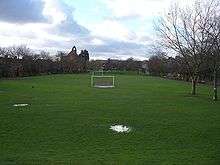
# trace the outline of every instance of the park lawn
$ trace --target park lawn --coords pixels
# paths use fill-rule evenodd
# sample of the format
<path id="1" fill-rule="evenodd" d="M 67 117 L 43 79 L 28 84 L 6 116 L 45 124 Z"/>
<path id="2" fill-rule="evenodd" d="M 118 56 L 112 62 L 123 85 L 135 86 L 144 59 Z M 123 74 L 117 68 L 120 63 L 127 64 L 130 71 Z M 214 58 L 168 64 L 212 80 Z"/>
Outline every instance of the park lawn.
<path id="1" fill-rule="evenodd" d="M 192 164 L 199 165 L 220 165 L 220 101 L 214 103 L 211 99 L 211 87 L 203 85 L 198 86 L 198 95 L 193 97 L 189 94 L 190 90 L 190 84 L 185 82 L 161 79 L 161 78 L 136 75 L 116 75 L 116 88 L 112 89 L 99 89 L 90 87 L 90 77 L 86 74 L 70 74 L 66 75 L 56 75 L 29 77 L 7 80 L 0 80 L 0 164 L 103 164 L 137 164 L 188 165 Z M 113 124 L 122 124 L 131 127 L 131 132 L 127 133 L 116 133 L 109 129 Z M 15 107 L 12 105 L 19 103 L 29 103 L 28 107 Z"/>

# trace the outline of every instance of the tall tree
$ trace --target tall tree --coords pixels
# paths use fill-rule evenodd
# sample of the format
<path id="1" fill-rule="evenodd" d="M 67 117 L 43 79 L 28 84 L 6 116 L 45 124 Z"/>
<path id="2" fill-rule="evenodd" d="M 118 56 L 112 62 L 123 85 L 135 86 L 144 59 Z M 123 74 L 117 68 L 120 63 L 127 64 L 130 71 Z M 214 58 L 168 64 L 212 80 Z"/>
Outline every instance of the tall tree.
<path id="1" fill-rule="evenodd" d="M 158 21 L 157 28 L 158 33 L 161 40 L 162 46 L 173 50 L 183 59 L 186 66 L 187 71 L 190 76 L 192 83 L 192 87 L 191 94 L 194 95 L 196 94 L 196 87 L 198 78 L 198 74 L 201 66 L 205 60 L 208 53 L 212 49 L 214 42 L 207 42 L 211 35 L 207 31 L 212 28 L 214 22 L 212 22 L 213 13 L 217 13 L 216 6 L 216 0 L 207 1 L 203 0 L 199 0 L 201 1 L 196 1 L 194 5 L 190 7 L 189 6 L 185 7 L 180 7 L 177 5 L 172 6 L 169 12 L 163 17 Z"/>
<path id="2" fill-rule="evenodd" d="M 217 13 L 213 13 L 213 20 L 210 22 L 214 22 L 210 25 L 212 25 L 210 29 L 207 29 L 207 33 L 211 34 L 210 35 L 210 39 L 209 37 L 208 42 L 210 42 L 210 44 L 214 43 L 212 48 L 207 56 L 207 60 L 209 63 L 210 68 L 213 72 L 213 100 L 217 101 L 216 100 L 218 99 L 217 92 L 218 77 L 217 77 L 219 69 L 220 69 L 220 23 L 219 19 L 220 17 L 220 13 L 218 16 Z"/>

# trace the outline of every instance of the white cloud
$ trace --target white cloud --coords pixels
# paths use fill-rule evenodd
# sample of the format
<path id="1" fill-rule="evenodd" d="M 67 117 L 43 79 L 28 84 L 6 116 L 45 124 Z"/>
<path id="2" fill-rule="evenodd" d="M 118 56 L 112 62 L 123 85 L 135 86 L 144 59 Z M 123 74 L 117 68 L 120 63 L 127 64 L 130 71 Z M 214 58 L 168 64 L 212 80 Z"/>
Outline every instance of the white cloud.
<path id="1" fill-rule="evenodd" d="M 55 0 L 43 0 L 45 5 L 43 11 L 43 15 L 48 18 L 49 18 L 50 22 L 36 23 L 26 23 L 18 24 L 11 22 L 10 23 L 4 22 L 0 22 L 0 46 L 6 47 L 14 45 L 26 45 L 31 48 L 37 50 L 46 49 L 46 50 L 54 53 L 58 50 L 62 50 L 69 49 L 77 42 L 77 46 L 78 45 L 82 47 L 82 45 L 84 38 L 76 36 L 82 34 L 87 35 L 87 29 L 77 24 L 73 19 L 71 9 L 66 6 L 59 1 Z M 13 16 L 13 13 L 10 14 Z"/>
<path id="2" fill-rule="evenodd" d="M 0 22 L 0 45 L 5 47 L 13 45 L 19 45 L 23 44 L 26 45 L 31 48 L 38 49 L 42 49 L 46 48 L 49 41 L 54 42 L 68 42 L 73 39 L 71 38 L 70 38 L 54 34 L 51 34 L 46 31 L 49 31 L 51 27 L 49 24 L 28 24 L 20 25 L 8 23 Z"/>
<path id="3" fill-rule="evenodd" d="M 105 45 L 104 41 L 100 40 L 102 39 L 95 38 L 93 40 L 92 38 L 91 45 Z"/>
<path id="4" fill-rule="evenodd" d="M 151 23 L 147 22 L 148 18 L 151 18 L 159 13 L 164 11 L 163 9 L 170 5 L 168 0 L 109 0 L 101 1 L 110 9 L 109 18 L 103 17 L 103 19 L 95 23 L 90 22 L 85 25 L 80 25 L 75 20 L 73 16 L 74 9 L 58 0 L 42 0 L 44 5 L 43 11 L 40 7 L 37 11 L 41 11 L 42 13 L 35 14 L 35 21 L 30 20 L 32 15 L 30 14 L 29 19 L 24 21 L 24 17 L 20 15 L 21 21 L 17 20 L 16 13 L 10 13 L 10 23 L 0 22 L 0 46 L 6 46 L 19 45 L 24 44 L 33 49 L 39 50 L 40 49 L 45 49 L 53 53 L 58 50 L 69 50 L 74 45 L 82 49 L 86 49 L 88 48 L 93 58 L 99 57 L 108 58 L 115 58 L 124 59 L 132 56 L 140 59 L 145 57 L 146 47 L 152 39 L 152 35 L 149 31 L 147 27 L 151 26 Z M 138 16 L 140 26 L 133 29 L 127 26 L 130 26 L 123 22 L 123 18 L 133 19 L 137 19 Z M 48 21 L 37 21 L 38 15 L 43 15 Z M 21 23 L 17 24 L 11 20 L 16 20 Z M 40 2 L 40 0 L 34 2 L 36 3 Z M 97 12 L 99 10 L 93 9 Z M 91 17 L 87 16 L 85 18 L 89 18 Z M 27 16 L 27 12 L 23 12 L 25 13 Z M 27 11 L 31 12 L 31 10 Z"/>
<path id="5" fill-rule="evenodd" d="M 53 24 L 58 24 L 65 20 L 66 18 L 66 16 L 64 12 L 59 7 L 60 4 L 59 3 L 57 0 L 43 0 L 45 4 L 44 7 L 43 14 L 48 17 L 49 17 Z"/>
<path id="6" fill-rule="evenodd" d="M 169 8 L 171 4 L 176 3 L 180 4 L 181 5 L 188 5 L 193 4 L 195 0 L 106 0 L 102 2 L 106 4 L 106 5 L 112 12 L 113 16 L 117 18 L 130 17 L 134 17 L 136 16 L 146 18 L 146 17 L 150 17 L 157 16 L 163 13 Z"/>
<path id="7" fill-rule="evenodd" d="M 167 2 L 170 0 L 108 0 L 104 2 L 106 3 L 106 5 L 111 9 L 114 16 L 117 17 L 131 17 L 136 16 L 145 17 L 149 16 L 156 15 L 164 8 L 167 6 Z"/>
<path id="8" fill-rule="evenodd" d="M 113 39 L 121 41 L 130 41 L 136 38 L 136 34 L 134 32 L 130 31 L 122 24 L 115 20 L 106 20 L 102 22 L 102 23 L 94 25 L 91 28 L 90 26 L 91 34 L 94 36 L 102 37 L 104 38 Z"/>

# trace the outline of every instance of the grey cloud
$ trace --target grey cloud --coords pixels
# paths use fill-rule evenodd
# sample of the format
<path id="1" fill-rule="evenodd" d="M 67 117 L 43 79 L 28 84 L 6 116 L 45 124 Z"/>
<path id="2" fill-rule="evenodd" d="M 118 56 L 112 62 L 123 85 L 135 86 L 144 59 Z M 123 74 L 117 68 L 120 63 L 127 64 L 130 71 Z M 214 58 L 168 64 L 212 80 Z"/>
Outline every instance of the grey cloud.
<path id="1" fill-rule="evenodd" d="M 101 57 L 109 58 L 121 56 L 121 58 L 126 57 L 142 57 L 147 58 L 146 54 L 148 51 L 148 50 L 145 45 L 140 44 L 131 42 L 124 42 L 112 40 L 105 40 L 106 45 L 88 45 L 86 46 L 91 53 L 92 51 L 94 55 L 103 56 Z"/>
<path id="2" fill-rule="evenodd" d="M 85 36 L 90 34 L 88 33 L 90 33 L 88 29 L 80 25 L 68 15 L 66 20 L 64 21 L 59 25 L 57 27 L 58 32 L 62 34 L 68 34 L 66 35 L 70 34 L 71 36 L 71 34 L 75 36 Z"/>
<path id="3" fill-rule="evenodd" d="M 126 52 L 130 50 L 133 50 L 142 48 L 143 46 L 143 45 L 135 43 L 128 42 L 112 41 L 114 40 L 106 42 L 108 44 L 104 45 L 96 46 L 97 51 L 101 51 L 114 52 L 122 51 L 122 49 L 125 53 Z"/>
<path id="4" fill-rule="evenodd" d="M 87 28 L 80 25 L 75 21 L 73 16 L 74 8 L 71 7 L 61 2 L 59 6 L 60 8 L 66 16 L 66 20 L 62 21 L 58 26 L 57 24 L 56 32 L 60 34 L 67 35 L 72 35 L 80 37 L 85 37 L 89 35 L 90 33 L 90 32 Z"/>
<path id="5" fill-rule="evenodd" d="M 46 18 L 42 14 L 44 6 L 44 2 L 41 0 L 0 0 L 0 21 L 2 21 L 14 23 L 23 23 L 38 22 L 42 22 L 46 21 Z"/>

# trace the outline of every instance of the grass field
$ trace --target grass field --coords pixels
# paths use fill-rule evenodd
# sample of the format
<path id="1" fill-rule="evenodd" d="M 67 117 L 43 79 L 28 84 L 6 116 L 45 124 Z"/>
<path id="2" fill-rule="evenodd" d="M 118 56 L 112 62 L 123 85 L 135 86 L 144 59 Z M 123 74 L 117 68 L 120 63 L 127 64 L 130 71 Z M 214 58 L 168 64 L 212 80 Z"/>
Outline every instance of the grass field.
<path id="1" fill-rule="evenodd" d="M 103 164 L 137 164 L 188 165 L 192 164 L 199 165 L 220 165 L 220 101 L 214 103 L 211 99 L 211 92 L 210 87 L 202 85 L 198 89 L 198 95 L 193 97 L 189 94 L 190 88 L 190 84 L 184 82 L 168 80 L 152 77 L 132 75 L 120 75 L 116 76 L 117 87 L 113 89 L 96 89 L 90 87 L 90 79 L 89 75 L 84 74 L 78 75 L 53 75 L 37 77 L 30 77 L 11 80 L 0 80 L 0 164 Z M 112 124 L 121 124 L 132 127 L 132 131 L 128 133 L 116 133 L 109 129 Z M 12 105 L 19 103 L 29 103 L 28 107 L 15 107 Z"/>

